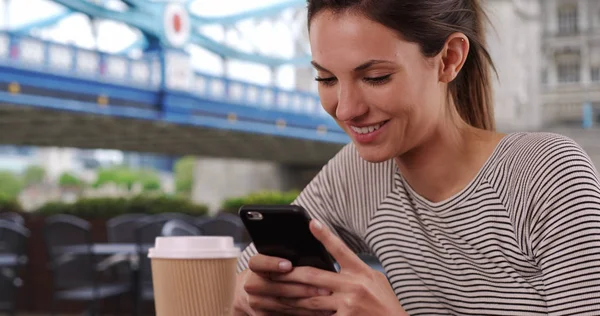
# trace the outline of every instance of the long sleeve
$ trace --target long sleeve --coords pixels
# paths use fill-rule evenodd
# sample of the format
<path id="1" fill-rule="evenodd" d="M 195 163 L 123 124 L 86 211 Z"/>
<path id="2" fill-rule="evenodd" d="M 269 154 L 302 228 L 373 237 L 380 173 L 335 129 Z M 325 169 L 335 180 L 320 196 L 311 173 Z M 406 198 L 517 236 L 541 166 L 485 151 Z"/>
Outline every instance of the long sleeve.
<path id="1" fill-rule="evenodd" d="M 545 297 L 549 315 L 600 315 L 600 184 L 594 166 L 583 150 L 575 143 L 567 139 L 563 139 L 553 144 L 552 149 L 544 152 L 544 163 L 537 170 L 533 185 L 535 198 L 530 216 L 531 225 L 529 233 L 533 258 L 541 270 Z"/>

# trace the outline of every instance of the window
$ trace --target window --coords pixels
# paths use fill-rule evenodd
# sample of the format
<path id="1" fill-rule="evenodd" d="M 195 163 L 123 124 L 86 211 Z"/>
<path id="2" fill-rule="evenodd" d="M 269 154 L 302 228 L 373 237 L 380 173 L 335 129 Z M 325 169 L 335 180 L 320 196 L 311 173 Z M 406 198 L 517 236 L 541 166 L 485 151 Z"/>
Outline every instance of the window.
<path id="1" fill-rule="evenodd" d="M 558 26 L 559 34 L 567 35 L 570 34 L 574 34 L 578 33 L 578 10 L 577 5 L 573 4 L 568 4 L 560 7 L 558 13 Z"/>
<path id="2" fill-rule="evenodd" d="M 592 67 L 591 72 L 591 81 L 594 82 L 600 82 L 600 66 L 595 66 L 597 67 Z"/>
<path id="3" fill-rule="evenodd" d="M 579 52 L 570 52 L 558 55 L 556 59 L 557 67 L 558 83 L 575 83 L 580 82 L 581 70 L 581 58 Z"/>

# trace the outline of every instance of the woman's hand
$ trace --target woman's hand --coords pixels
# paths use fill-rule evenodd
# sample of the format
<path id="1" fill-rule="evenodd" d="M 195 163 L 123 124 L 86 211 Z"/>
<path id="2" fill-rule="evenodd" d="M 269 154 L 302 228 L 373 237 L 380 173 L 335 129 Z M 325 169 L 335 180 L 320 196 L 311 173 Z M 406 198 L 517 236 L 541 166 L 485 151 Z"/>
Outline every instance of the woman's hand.
<path id="1" fill-rule="evenodd" d="M 296 284 L 302 284 L 311 288 L 327 289 L 331 291 L 332 295 L 320 296 L 298 297 L 294 298 L 286 297 L 277 298 L 279 302 L 289 307 L 314 311 L 331 311 L 338 315 L 348 316 L 357 315 L 408 315 L 399 302 L 385 275 L 372 269 L 357 256 L 336 236 L 321 224 L 313 220 L 310 225 L 312 233 L 326 248 L 339 264 L 341 268 L 340 273 L 336 273 L 310 267 L 295 267 L 291 273 L 272 275 L 271 280 Z"/>
<path id="2" fill-rule="evenodd" d="M 237 280 L 236 291 L 234 303 L 235 315 L 248 315 L 252 316 L 273 315 L 324 315 L 322 312 L 306 310 L 301 308 L 286 306 L 276 298 L 280 297 L 286 299 L 292 299 L 307 298 L 322 295 L 330 295 L 329 291 L 302 284 L 285 283 L 272 281 L 272 278 L 292 271 L 292 266 L 290 262 L 286 260 L 257 254 L 250 259 L 249 264 L 249 268 L 238 275 Z"/>

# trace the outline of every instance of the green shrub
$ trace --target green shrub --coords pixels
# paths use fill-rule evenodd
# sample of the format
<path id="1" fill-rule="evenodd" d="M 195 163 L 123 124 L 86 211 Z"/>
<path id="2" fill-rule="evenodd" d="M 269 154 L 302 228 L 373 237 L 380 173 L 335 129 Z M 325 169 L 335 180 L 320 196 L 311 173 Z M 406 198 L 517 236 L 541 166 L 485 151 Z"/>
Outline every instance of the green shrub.
<path id="1" fill-rule="evenodd" d="M 260 191 L 245 196 L 228 198 L 222 202 L 222 211 L 236 214 L 241 206 L 253 204 L 256 205 L 289 205 L 296 199 L 299 194 L 298 191 L 281 192 L 275 191 Z"/>
<path id="2" fill-rule="evenodd" d="M 177 193 L 183 196 L 190 196 L 192 191 L 194 178 L 194 168 L 196 159 L 191 156 L 187 156 L 179 159 L 176 163 L 174 168 L 175 170 L 175 185 Z"/>
<path id="3" fill-rule="evenodd" d="M 5 212 L 21 212 L 23 211 L 21 206 L 16 199 L 6 196 L 0 193 L 0 213 Z"/>
<path id="4" fill-rule="evenodd" d="M 206 215 L 208 211 L 208 207 L 204 205 L 195 204 L 190 201 L 185 199 L 166 196 L 138 196 L 130 199 L 122 198 L 91 198 L 81 199 L 73 203 L 52 202 L 48 203 L 37 210 L 36 213 L 47 216 L 58 214 L 69 214 L 86 218 L 107 218 L 130 213 L 157 214 L 171 212 L 176 212 L 188 214 L 195 216 Z"/>
<path id="5" fill-rule="evenodd" d="M 32 185 L 39 184 L 43 182 L 46 175 L 46 170 L 42 167 L 37 165 L 33 165 L 28 167 L 24 170 L 22 177 L 23 177 L 23 181 L 25 186 L 28 187 Z"/>
<path id="6" fill-rule="evenodd" d="M 12 199 L 16 199 L 20 193 L 23 188 L 23 184 L 21 179 L 19 175 L 9 171 L 0 171 L 0 194 L 5 198 Z"/>
<path id="7" fill-rule="evenodd" d="M 59 186 L 63 188 L 79 188 L 83 186 L 84 185 L 83 181 L 79 179 L 76 175 L 73 174 L 68 172 L 65 172 L 60 176 L 59 181 Z"/>

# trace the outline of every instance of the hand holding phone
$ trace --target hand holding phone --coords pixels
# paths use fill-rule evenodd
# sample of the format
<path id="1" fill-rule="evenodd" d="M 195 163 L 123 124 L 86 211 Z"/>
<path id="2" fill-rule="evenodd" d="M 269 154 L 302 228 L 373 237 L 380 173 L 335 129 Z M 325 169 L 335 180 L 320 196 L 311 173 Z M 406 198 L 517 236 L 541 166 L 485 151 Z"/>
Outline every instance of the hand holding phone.
<path id="1" fill-rule="evenodd" d="M 334 260 L 321 243 L 314 237 L 309 228 L 310 217 L 303 207 L 295 205 L 248 205 L 240 208 L 239 214 L 258 252 L 264 255 L 289 260 L 293 266 L 310 266 L 328 271 L 337 272 Z"/>

